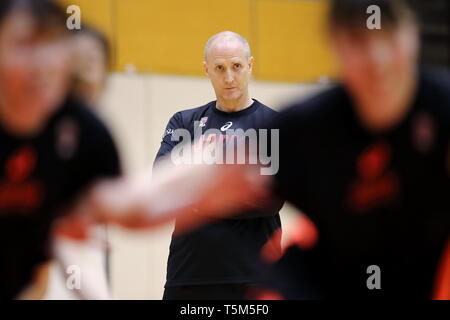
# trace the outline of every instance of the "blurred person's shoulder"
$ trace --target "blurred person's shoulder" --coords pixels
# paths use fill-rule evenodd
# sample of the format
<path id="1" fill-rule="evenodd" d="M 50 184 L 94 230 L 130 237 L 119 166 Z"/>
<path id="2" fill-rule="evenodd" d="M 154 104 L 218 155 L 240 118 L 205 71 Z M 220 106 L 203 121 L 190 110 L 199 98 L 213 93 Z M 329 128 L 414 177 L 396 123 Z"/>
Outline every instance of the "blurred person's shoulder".
<path id="1" fill-rule="evenodd" d="M 81 99 L 75 96 L 70 95 L 66 99 L 60 111 L 53 120 L 58 127 L 65 127 L 66 131 L 75 130 L 84 140 L 93 142 L 97 141 L 112 140 L 110 131 L 104 122 L 90 106 Z"/>
<path id="2" fill-rule="evenodd" d="M 54 127 L 56 134 L 56 142 L 59 150 L 63 153 L 67 153 L 76 171 L 81 170 L 79 179 L 90 179 L 94 177 L 114 177 L 121 173 L 122 169 L 119 152 L 114 138 L 107 126 L 92 108 L 79 98 L 75 96 L 68 96 L 59 115 L 55 120 Z"/>

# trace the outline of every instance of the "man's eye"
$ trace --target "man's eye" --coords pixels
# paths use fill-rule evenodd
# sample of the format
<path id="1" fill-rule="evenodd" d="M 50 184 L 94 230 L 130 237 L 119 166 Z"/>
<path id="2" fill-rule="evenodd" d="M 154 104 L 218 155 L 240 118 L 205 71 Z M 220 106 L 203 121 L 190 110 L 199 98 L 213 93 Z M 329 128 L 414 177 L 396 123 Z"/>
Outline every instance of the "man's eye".
<path id="1" fill-rule="evenodd" d="M 219 71 L 222 71 L 223 70 L 223 66 L 218 66 L 215 68 Z"/>
<path id="2" fill-rule="evenodd" d="M 241 64 L 235 64 L 234 67 L 236 69 L 240 69 L 241 68 Z"/>

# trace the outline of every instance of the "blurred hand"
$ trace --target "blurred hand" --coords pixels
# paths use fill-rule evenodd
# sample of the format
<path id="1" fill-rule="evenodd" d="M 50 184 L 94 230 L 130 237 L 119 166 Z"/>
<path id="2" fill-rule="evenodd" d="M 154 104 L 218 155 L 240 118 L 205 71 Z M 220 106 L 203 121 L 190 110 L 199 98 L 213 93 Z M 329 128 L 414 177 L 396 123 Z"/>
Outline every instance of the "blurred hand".
<path id="1" fill-rule="evenodd" d="M 261 255 L 264 260 L 269 263 L 275 262 L 283 256 L 286 249 L 292 246 L 296 246 L 302 249 L 307 250 L 314 247 L 318 240 L 319 234 L 317 229 L 313 222 L 304 214 L 298 214 L 297 216 L 293 217 L 287 226 L 283 226 L 283 237 L 281 237 L 281 228 L 275 231 L 263 247 L 261 251 Z M 280 240 L 282 240 L 281 250 L 278 251 Z"/>
<path id="2" fill-rule="evenodd" d="M 177 217 L 177 232 L 194 227 L 200 223 L 213 219 L 228 217 L 234 215 L 238 212 L 248 209 L 257 208 L 261 202 L 260 198 L 270 198 L 269 185 L 271 178 L 268 176 L 262 176 L 259 172 L 259 167 L 255 166 L 237 165 L 217 165 L 210 168 L 210 172 L 199 178 L 204 180 L 203 187 L 199 188 L 194 196 L 195 200 L 192 204 L 193 208 L 191 213 L 186 215 L 181 215 Z"/>
<path id="3" fill-rule="evenodd" d="M 66 238 L 73 240 L 80 241 L 84 241 L 90 239 L 90 232 L 94 226 L 98 224 L 98 222 L 93 212 L 91 211 L 86 211 L 89 207 L 86 202 L 75 208 L 72 212 L 67 213 L 56 221 L 53 227 L 53 235 L 57 237 Z M 80 209 L 83 207 L 83 210 Z"/>

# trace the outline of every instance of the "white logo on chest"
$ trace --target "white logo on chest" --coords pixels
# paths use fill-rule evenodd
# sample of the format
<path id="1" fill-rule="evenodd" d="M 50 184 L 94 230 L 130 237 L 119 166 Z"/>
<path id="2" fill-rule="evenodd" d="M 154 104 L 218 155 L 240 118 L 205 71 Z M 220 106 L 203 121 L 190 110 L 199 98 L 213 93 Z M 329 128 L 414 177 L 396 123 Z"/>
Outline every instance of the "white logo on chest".
<path id="1" fill-rule="evenodd" d="M 225 131 L 230 128 L 233 124 L 231 121 L 226 123 L 225 122 L 225 126 L 224 124 L 220 129 L 221 131 Z"/>

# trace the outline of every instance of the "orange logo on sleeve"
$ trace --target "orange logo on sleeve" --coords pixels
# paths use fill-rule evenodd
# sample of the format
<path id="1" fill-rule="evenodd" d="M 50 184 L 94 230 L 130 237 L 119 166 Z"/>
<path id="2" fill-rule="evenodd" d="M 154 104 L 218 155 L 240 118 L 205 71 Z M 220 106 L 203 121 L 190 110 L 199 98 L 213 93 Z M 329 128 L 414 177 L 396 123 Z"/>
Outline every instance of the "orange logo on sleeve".
<path id="1" fill-rule="evenodd" d="M 40 185 L 38 182 L 30 179 L 31 176 L 36 167 L 37 159 L 36 154 L 33 148 L 29 146 L 26 146 L 13 153 L 5 163 L 5 181 L 0 182 L 0 211 L 15 211 L 28 212 L 37 208 L 42 203 L 42 193 Z"/>

